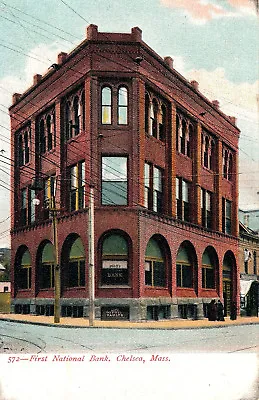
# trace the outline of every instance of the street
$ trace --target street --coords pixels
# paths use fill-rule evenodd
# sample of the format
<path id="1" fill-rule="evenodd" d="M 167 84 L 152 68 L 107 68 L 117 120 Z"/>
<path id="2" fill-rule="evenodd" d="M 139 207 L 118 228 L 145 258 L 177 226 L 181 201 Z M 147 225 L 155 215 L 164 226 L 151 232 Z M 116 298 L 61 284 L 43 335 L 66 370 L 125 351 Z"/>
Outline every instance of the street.
<path id="1" fill-rule="evenodd" d="M 199 329 L 161 330 L 95 328 L 62 328 L 27 324 L 4 321 L 0 321 L 0 354 L 31 353 L 50 353 L 59 352 L 66 353 L 113 352 L 150 352 L 199 353 L 233 353 L 237 352 L 242 353 L 259 353 L 259 325 L 230 326 L 221 328 Z"/>

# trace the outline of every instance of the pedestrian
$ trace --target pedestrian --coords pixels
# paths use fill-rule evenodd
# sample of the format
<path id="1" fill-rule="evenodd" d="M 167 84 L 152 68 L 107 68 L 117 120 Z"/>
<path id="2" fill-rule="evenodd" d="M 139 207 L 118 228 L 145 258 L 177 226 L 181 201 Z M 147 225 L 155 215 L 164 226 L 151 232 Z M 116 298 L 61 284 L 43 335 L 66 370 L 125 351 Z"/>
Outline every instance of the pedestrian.
<path id="1" fill-rule="evenodd" d="M 211 321 L 216 321 L 216 303 L 214 299 L 208 304 L 208 320 Z"/>
<path id="2" fill-rule="evenodd" d="M 235 301 L 233 301 L 231 302 L 230 311 L 230 319 L 232 320 L 236 320 L 237 316 L 237 305 Z"/>
<path id="3" fill-rule="evenodd" d="M 218 299 L 217 308 L 217 321 L 225 321 L 224 316 L 224 307 L 221 301 L 219 300 Z"/>

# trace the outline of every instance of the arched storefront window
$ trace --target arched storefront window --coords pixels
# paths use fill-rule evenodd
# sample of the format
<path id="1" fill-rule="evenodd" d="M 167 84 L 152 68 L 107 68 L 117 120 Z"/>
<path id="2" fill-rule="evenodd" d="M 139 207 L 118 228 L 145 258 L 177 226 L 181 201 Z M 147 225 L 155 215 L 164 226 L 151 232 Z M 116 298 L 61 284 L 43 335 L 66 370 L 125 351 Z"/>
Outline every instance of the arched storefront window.
<path id="1" fill-rule="evenodd" d="M 112 233 L 105 237 L 103 241 L 102 248 L 102 255 L 101 278 L 101 283 L 104 285 L 128 285 L 129 283 L 128 247 L 128 243 L 124 236 L 120 234 L 116 233 Z"/>
<path id="2" fill-rule="evenodd" d="M 30 289 L 31 287 L 31 275 L 32 265 L 30 253 L 28 249 L 25 249 L 20 255 L 18 259 L 18 263 L 16 273 L 16 282 L 18 289 Z"/>
<path id="3" fill-rule="evenodd" d="M 145 257 L 145 285 L 149 286 L 166 287 L 166 267 L 165 258 L 161 246 L 155 238 L 151 238 L 148 243 L 146 250 Z"/>
<path id="4" fill-rule="evenodd" d="M 72 241 L 68 257 L 68 287 L 76 287 L 85 286 L 85 253 L 83 245 L 81 238 L 78 237 L 78 238 L 73 241 Z"/>
<path id="5" fill-rule="evenodd" d="M 54 271 L 55 255 L 55 251 L 54 246 L 50 243 L 46 243 L 42 250 L 40 261 L 40 287 L 41 289 L 54 288 Z"/>
<path id="6" fill-rule="evenodd" d="M 209 289 L 214 289 L 215 287 L 215 271 L 214 258 L 211 253 L 208 249 L 206 249 L 203 254 L 202 259 L 202 288 Z"/>
<path id="7" fill-rule="evenodd" d="M 193 286 L 193 269 L 191 253 L 190 249 L 189 249 L 185 246 L 181 245 L 178 251 L 176 262 L 177 287 L 190 288 L 194 287 Z"/>

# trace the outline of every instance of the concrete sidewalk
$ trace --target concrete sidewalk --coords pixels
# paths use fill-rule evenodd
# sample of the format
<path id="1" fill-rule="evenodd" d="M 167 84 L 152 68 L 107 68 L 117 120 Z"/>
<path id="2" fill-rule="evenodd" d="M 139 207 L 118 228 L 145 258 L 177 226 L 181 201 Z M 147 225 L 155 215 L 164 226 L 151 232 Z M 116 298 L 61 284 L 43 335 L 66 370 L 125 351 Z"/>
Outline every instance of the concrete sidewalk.
<path id="1" fill-rule="evenodd" d="M 172 320 L 150 321 L 135 322 L 127 321 L 102 321 L 98 320 L 94 321 L 94 328 L 107 328 L 130 329 L 189 329 L 223 327 L 237 325 L 242 325 L 259 324 L 259 317 L 238 317 L 237 320 L 232 321 L 229 317 L 226 317 L 224 322 L 212 321 L 208 321 L 207 319 L 199 320 L 192 320 L 178 319 Z M 89 321 L 85 318 L 60 318 L 60 324 L 54 323 L 54 316 L 39 316 L 20 314 L 0 314 L 0 320 L 16 322 L 39 325 L 52 326 L 65 328 L 69 328 L 73 327 L 78 328 L 89 328 Z"/>

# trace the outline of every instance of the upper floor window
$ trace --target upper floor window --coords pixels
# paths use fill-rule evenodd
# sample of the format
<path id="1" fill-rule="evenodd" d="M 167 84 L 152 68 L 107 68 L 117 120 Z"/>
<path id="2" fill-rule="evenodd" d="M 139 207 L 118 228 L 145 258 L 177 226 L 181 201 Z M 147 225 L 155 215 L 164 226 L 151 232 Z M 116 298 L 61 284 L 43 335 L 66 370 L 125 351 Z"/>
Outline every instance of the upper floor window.
<path id="1" fill-rule="evenodd" d="M 118 124 L 121 125 L 126 125 L 128 122 L 128 89 L 124 86 L 123 86 L 119 88 L 118 97 Z"/>
<path id="2" fill-rule="evenodd" d="M 75 92 L 67 97 L 65 103 L 64 109 L 65 117 L 65 128 L 66 140 L 69 140 L 75 136 L 77 136 L 83 130 L 85 130 L 85 91 L 81 88 Z"/>
<path id="3" fill-rule="evenodd" d="M 47 151 L 51 151 L 55 146 L 56 145 L 55 128 L 55 114 L 54 109 L 47 111 L 44 115 L 43 114 L 40 118 L 37 123 L 39 146 L 40 153 L 43 154 L 47 152 Z"/>
<path id="4" fill-rule="evenodd" d="M 21 166 L 22 166 L 29 163 L 30 161 L 30 129 L 26 128 L 19 133 L 18 138 L 18 165 Z"/>
<path id="5" fill-rule="evenodd" d="M 222 198 L 222 230 L 224 233 L 231 234 L 232 232 L 231 216 L 232 212 L 232 202 L 224 198 Z"/>
<path id="6" fill-rule="evenodd" d="M 224 147 L 223 146 L 222 155 L 223 161 L 222 166 L 223 164 L 223 172 L 222 170 L 223 176 L 224 178 L 230 181 L 232 180 L 233 170 L 233 156 L 232 152 L 228 149 Z"/>
<path id="7" fill-rule="evenodd" d="M 123 156 L 102 156 L 102 205 L 127 205 L 128 201 L 128 182 L 127 161 L 127 157 Z"/>
<path id="8" fill-rule="evenodd" d="M 53 197 L 55 194 L 56 177 L 53 175 L 51 176 L 50 176 L 44 180 L 44 200 L 43 205 L 44 215 L 44 219 L 46 219 L 50 218 L 50 211 L 49 209 L 53 207 Z"/>
<path id="9" fill-rule="evenodd" d="M 35 221 L 35 206 L 33 201 L 35 197 L 35 193 L 33 189 L 32 191 L 29 186 L 21 190 L 21 199 L 20 218 L 20 222 L 21 226 L 29 225 Z"/>
<path id="10" fill-rule="evenodd" d="M 144 196 L 144 203 L 145 207 L 156 212 L 162 213 L 163 209 L 163 174 L 161 169 L 157 167 L 147 163 L 145 163 L 145 175 L 144 179 L 145 183 Z"/>
<path id="11" fill-rule="evenodd" d="M 177 112 L 176 119 L 176 148 L 178 152 L 189 157 L 191 157 L 191 141 L 193 136 L 194 130 L 193 124 L 185 117 L 181 114 Z"/>
<path id="12" fill-rule="evenodd" d="M 202 225 L 207 228 L 211 229 L 212 227 L 212 193 L 204 189 L 201 189 L 201 201 L 202 221 Z"/>
<path id="13" fill-rule="evenodd" d="M 205 132 L 203 132 L 202 135 L 202 165 L 206 168 L 211 169 L 209 170 L 214 170 L 215 166 L 215 143 L 211 136 Z"/>
<path id="14" fill-rule="evenodd" d="M 145 101 L 145 132 L 150 135 L 162 141 L 166 140 L 165 139 L 166 123 L 166 107 L 164 103 L 158 98 L 146 92 Z"/>
<path id="15" fill-rule="evenodd" d="M 101 123 L 104 125 L 109 125 L 113 124 L 118 125 L 128 125 L 128 116 L 129 108 L 128 110 L 129 98 L 129 94 L 128 89 L 125 85 L 121 86 L 115 85 L 110 85 L 108 86 L 103 86 L 101 90 Z"/>
<path id="16" fill-rule="evenodd" d="M 177 218 L 188 222 L 190 221 L 190 203 L 189 199 L 190 187 L 190 183 L 179 177 L 177 177 L 176 180 L 176 197 L 177 205 L 176 203 L 177 209 Z"/>
<path id="17" fill-rule="evenodd" d="M 76 210 L 83 209 L 85 206 L 85 163 L 86 162 L 82 161 L 71 167 L 69 171 L 70 177 L 70 211 L 74 211 Z"/>

